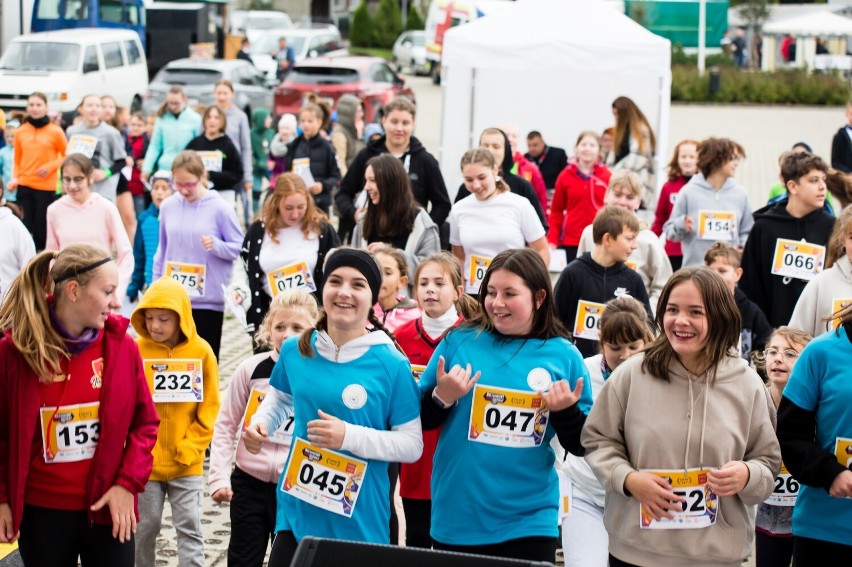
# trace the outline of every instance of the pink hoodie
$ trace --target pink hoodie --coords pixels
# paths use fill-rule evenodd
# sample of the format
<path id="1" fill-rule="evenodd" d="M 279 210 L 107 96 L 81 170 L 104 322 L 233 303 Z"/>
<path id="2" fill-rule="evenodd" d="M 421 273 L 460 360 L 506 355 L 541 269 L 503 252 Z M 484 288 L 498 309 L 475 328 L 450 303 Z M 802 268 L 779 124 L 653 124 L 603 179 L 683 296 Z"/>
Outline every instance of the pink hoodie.
<path id="1" fill-rule="evenodd" d="M 277 483 L 289 452 L 292 438 L 291 432 L 293 420 L 289 420 L 266 441 L 258 454 L 251 454 L 246 450 L 242 436 L 247 407 L 255 411 L 269 388 L 269 379 L 273 367 L 278 358 L 278 351 L 257 354 L 243 361 L 235 371 L 215 424 L 211 449 L 208 482 L 210 494 L 220 489 L 231 487 L 230 479 L 234 457 L 234 441 L 239 436 L 236 449 L 236 464 L 241 470 L 263 482 Z"/>

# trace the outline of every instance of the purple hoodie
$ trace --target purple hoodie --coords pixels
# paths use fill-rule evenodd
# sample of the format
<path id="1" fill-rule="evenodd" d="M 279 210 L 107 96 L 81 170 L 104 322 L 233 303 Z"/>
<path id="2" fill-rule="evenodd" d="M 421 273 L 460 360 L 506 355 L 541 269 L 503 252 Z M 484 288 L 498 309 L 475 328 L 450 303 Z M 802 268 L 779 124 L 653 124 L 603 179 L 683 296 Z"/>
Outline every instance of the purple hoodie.
<path id="1" fill-rule="evenodd" d="M 195 202 L 188 202 L 180 193 L 175 193 L 162 203 L 159 216 L 160 224 L 158 248 L 154 258 L 153 280 L 167 274 L 167 265 L 176 263 L 203 267 L 173 275 L 177 279 L 188 274 L 196 276 L 188 280 L 196 284 L 195 288 L 188 288 L 193 309 L 203 309 L 224 312 L 224 297 L 222 287 L 229 285 L 234 262 L 239 255 L 243 240 L 243 234 L 236 217 L 234 206 L 228 203 L 215 191 L 208 191 Z M 201 243 L 201 238 L 208 235 L 213 237 L 213 246 L 208 252 Z"/>

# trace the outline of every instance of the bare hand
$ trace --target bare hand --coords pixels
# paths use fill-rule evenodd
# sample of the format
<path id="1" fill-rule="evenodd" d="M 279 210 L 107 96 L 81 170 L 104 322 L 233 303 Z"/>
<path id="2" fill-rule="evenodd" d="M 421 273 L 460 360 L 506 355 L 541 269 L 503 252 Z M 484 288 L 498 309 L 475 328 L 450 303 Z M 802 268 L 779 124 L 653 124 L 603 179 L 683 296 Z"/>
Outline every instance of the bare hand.
<path id="1" fill-rule="evenodd" d="M 201 243 L 205 249 L 205 250 L 209 251 L 212 249 L 214 241 L 213 236 L 207 235 L 205 235 L 201 237 Z"/>
<path id="2" fill-rule="evenodd" d="M 655 520 L 663 518 L 673 519 L 671 512 L 682 511 L 681 502 L 685 502 L 684 498 L 675 494 L 670 484 L 663 478 L 655 474 L 642 472 L 634 472 L 627 475 L 624 488 L 642 504 Z"/>
<path id="3" fill-rule="evenodd" d="M 691 216 L 686 216 L 684 222 L 684 228 L 686 232 L 693 232 L 694 228 L 694 221 Z"/>
<path id="4" fill-rule="evenodd" d="M 10 544 L 15 542 L 18 538 L 19 534 L 12 533 L 13 527 L 13 520 L 10 506 L 7 502 L 3 504 L 0 504 L 0 543 Z"/>
<path id="5" fill-rule="evenodd" d="M 316 195 L 320 194 L 322 191 L 322 185 L 320 182 L 316 182 L 310 186 L 309 190 L 311 194 Z"/>
<path id="6" fill-rule="evenodd" d="M 711 470 L 708 474 L 708 486 L 719 496 L 731 496 L 737 494 L 745 488 L 750 476 L 750 472 L 746 464 L 741 461 L 730 461 L 718 470 Z"/>
<path id="7" fill-rule="evenodd" d="M 127 156 L 125 159 L 125 163 L 127 167 L 133 167 L 134 165 L 134 161 L 132 157 L 131 156 Z"/>
<path id="8" fill-rule="evenodd" d="M 232 499 L 233 495 L 233 490 L 230 488 L 222 488 L 215 491 L 211 496 L 214 501 L 218 503 L 230 503 Z"/>
<path id="9" fill-rule="evenodd" d="M 244 445 L 249 452 L 253 454 L 257 454 L 261 451 L 262 444 L 268 437 L 268 432 L 266 424 L 262 423 L 252 424 L 244 431 L 243 438 Z"/>
<path id="10" fill-rule="evenodd" d="M 356 210 L 354 215 L 356 224 L 362 218 L 363 218 L 366 212 L 367 208 L 366 206 Z"/>
<path id="11" fill-rule="evenodd" d="M 107 177 L 106 173 L 104 170 L 100 169 L 95 169 L 92 174 L 92 178 L 95 183 L 100 182 L 106 179 Z"/>
<path id="12" fill-rule="evenodd" d="M 481 376 L 481 371 L 472 376 L 472 369 L 469 363 L 464 369 L 459 365 L 454 365 L 447 373 L 445 370 L 445 359 L 440 355 L 437 368 L 437 385 L 434 391 L 440 399 L 449 404 L 454 403 L 469 392 Z"/>
<path id="13" fill-rule="evenodd" d="M 244 182 L 244 191 L 249 192 L 251 192 L 253 189 L 253 182 L 251 181 L 248 181 Z"/>
<path id="14" fill-rule="evenodd" d="M 117 539 L 122 543 L 129 540 L 136 531 L 137 524 L 134 509 L 134 496 L 130 491 L 123 487 L 118 485 L 113 485 L 95 504 L 91 506 L 91 511 L 97 511 L 101 509 L 105 506 L 109 507 L 110 512 L 113 524 L 112 536 Z"/>
<path id="15" fill-rule="evenodd" d="M 148 183 L 150 175 L 151 174 L 145 173 L 147 172 L 143 172 L 140 174 L 140 178 L 143 183 Z"/>
<path id="16" fill-rule="evenodd" d="M 852 498 L 852 470 L 847 469 L 836 476 L 829 490 L 830 495 L 837 498 Z"/>
<path id="17" fill-rule="evenodd" d="M 41 178 L 47 178 L 49 173 L 46 167 L 40 167 L 36 172 L 36 174 Z"/>
<path id="18" fill-rule="evenodd" d="M 319 419 L 314 420 L 307 422 L 307 432 L 308 440 L 313 444 L 321 448 L 340 449 L 342 446 L 345 434 L 345 422 L 318 409 Z"/>
<path id="19" fill-rule="evenodd" d="M 572 392 L 570 385 L 567 380 L 562 379 L 552 383 L 547 391 L 540 394 L 545 403 L 545 407 L 550 410 L 556 412 L 561 411 L 576 404 L 582 393 L 584 380 L 581 376 L 577 381 L 576 386 Z"/>
<path id="20" fill-rule="evenodd" d="M 381 242 L 375 242 L 368 244 L 367 250 L 373 253 L 374 253 L 378 250 L 385 247 L 389 247 L 393 248 L 389 244 Z"/>
<path id="21" fill-rule="evenodd" d="M 16 179 L 11 179 L 7 185 L 6 186 L 7 190 L 10 192 L 15 192 L 17 189 L 19 185 L 19 181 Z"/>

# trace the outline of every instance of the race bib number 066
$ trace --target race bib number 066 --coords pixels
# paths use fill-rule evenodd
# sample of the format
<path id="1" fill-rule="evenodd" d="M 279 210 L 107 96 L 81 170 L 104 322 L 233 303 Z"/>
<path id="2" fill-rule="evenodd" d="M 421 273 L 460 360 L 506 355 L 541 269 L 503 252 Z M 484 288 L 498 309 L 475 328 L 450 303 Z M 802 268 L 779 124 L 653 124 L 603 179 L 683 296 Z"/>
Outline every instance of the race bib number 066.
<path id="1" fill-rule="evenodd" d="M 541 445 L 547 426 L 549 413 L 544 407 L 542 398 L 539 393 L 485 386 L 477 384 L 474 389 L 471 409 L 468 440 L 507 447 L 520 448 L 535 447 Z"/>
<path id="2" fill-rule="evenodd" d="M 284 475 L 281 491 L 309 504 L 330 512 L 347 517 L 352 516 L 365 476 L 368 463 L 359 459 L 332 450 L 315 447 L 303 439 L 296 437 L 291 448 L 290 460 Z"/>
<path id="3" fill-rule="evenodd" d="M 776 243 L 771 272 L 774 275 L 805 280 L 810 280 L 823 270 L 826 253 L 826 247 L 805 242 L 783 239 L 778 239 Z"/>
<path id="4" fill-rule="evenodd" d="M 600 318 L 606 306 L 605 304 L 582 300 L 578 300 L 577 310 L 574 327 L 574 337 L 592 340 L 599 340 L 600 326 Z"/>

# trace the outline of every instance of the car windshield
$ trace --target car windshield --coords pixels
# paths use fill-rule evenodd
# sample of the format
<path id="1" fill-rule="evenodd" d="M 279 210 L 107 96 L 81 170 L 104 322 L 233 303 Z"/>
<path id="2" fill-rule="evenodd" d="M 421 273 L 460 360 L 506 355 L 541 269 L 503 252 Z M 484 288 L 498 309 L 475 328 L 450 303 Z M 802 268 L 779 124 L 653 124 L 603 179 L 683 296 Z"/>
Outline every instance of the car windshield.
<path id="1" fill-rule="evenodd" d="M 191 85 L 198 85 L 213 84 L 217 81 L 222 78 L 222 72 L 212 69 L 172 68 L 163 68 L 156 76 L 154 81 L 168 84 Z"/>
<path id="2" fill-rule="evenodd" d="M 295 55 L 302 51 L 302 47 L 305 41 L 305 37 L 289 37 L 285 34 L 268 34 L 261 37 L 251 44 L 250 52 L 253 54 L 268 54 L 275 53 L 279 50 L 278 43 L 279 38 L 283 36 L 287 38 L 287 44 L 292 50 Z"/>
<path id="3" fill-rule="evenodd" d="M 0 68 L 10 70 L 73 71 L 78 68 L 80 53 L 80 46 L 75 44 L 48 42 L 17 42 L 10 44 L 6 52 L 0 60 Z"/>
<path id="4" fill-rule="evenodd" d="M 247 22 L 247 28 L 258 30 L 281 29 L 288 29 L 294 27 L 290 21 L 278 18 L 254 18 L 250 18 Z"/>
<path id="5" fill-rule="evenodd" d="M 358 82 L 359 78 L 358 71 L 354 69 L 331 67 L 321 67 L 301 66 L 293 69 L 286 79 L 290 82 L 314 84 L 322 85 L 325 84 L 342 84 Z"/>
<path id="6" fill-rule="evenodd" d="M 425 46 L 425 34 L 413 34 L 410 38 L 410 40 L 412 40 L 413 45 L 416 46 L 420 47 Z"/>

